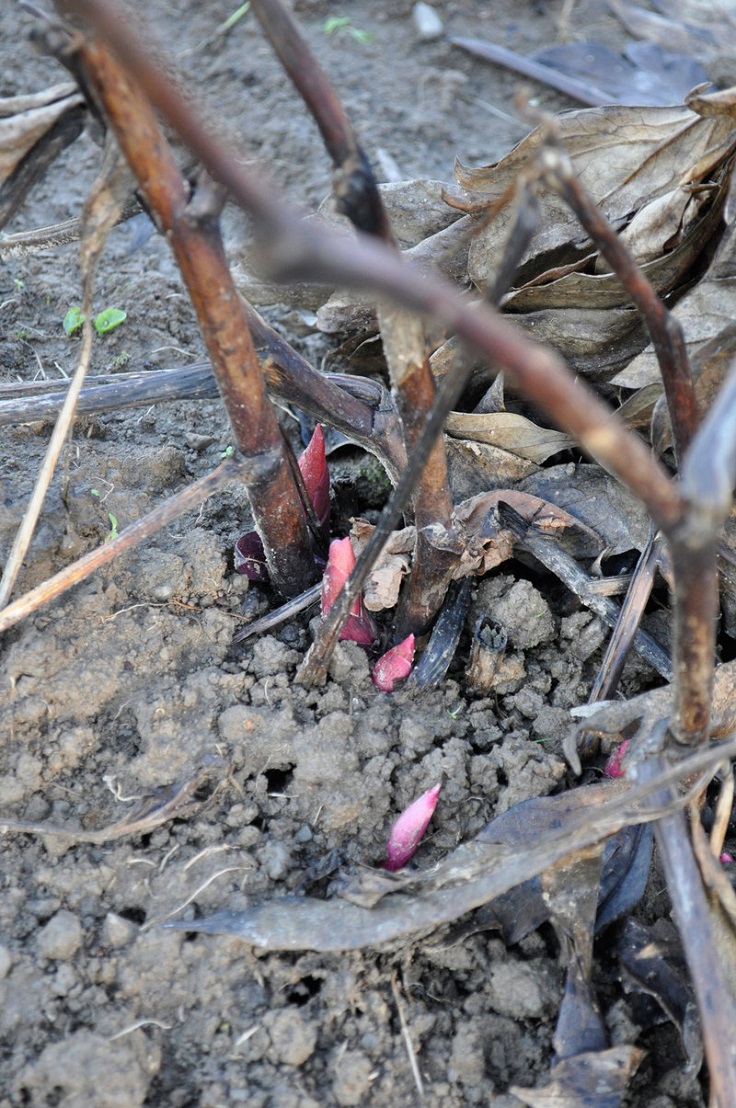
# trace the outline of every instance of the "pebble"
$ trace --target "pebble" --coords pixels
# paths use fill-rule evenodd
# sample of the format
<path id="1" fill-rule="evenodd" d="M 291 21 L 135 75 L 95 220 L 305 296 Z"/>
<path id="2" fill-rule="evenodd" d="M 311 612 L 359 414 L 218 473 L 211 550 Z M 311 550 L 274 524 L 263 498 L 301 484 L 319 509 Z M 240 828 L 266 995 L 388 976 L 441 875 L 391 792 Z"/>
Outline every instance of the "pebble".
<path id="1" fill-rule="evenodd" d="M 115 949 L 123 946 L 132 941 L 136 936 L 138 929 L 135 923 L 112 912 L 108 912 L 104 922 L 102 935 L 104 944 L 108 947 Z"/>
<path id="2" fill-rule="evenodd" d="M 420 0 L 414 6 L 412 14 L 417 33 L 422 41 L 430 41 L 442 36 L 444 29 L 443 22 L 436 10 L 428 4 Z"/>
<path id="3" fill-rule="evenodd" d="M 67 960 L 73 957 L 81 945 L 82 939 L 82 929 L 81 924 L 77 916 L 66 910 L 59 910 L 38 933 L 36 941 L 40 955 L 45 958 L 57 960 Z"/>

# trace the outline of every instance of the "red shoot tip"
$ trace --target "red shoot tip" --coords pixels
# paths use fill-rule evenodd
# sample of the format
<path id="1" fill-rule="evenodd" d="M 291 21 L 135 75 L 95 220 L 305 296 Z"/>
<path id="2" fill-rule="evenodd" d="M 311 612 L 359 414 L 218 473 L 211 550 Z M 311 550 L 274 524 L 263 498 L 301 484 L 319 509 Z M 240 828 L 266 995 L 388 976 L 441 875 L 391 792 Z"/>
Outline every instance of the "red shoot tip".
<path id="1" fill-rule="evenodd" d="M 321 603 L 322 617 L 326 615 L 355 565 L 356 561 L 350 537 L 334 540 L 330 544 L 328 560 L 322 582 Z M 339 637 L 344 641 L 354 641 L 364 646 L 369 646 L 375 641 L 377 634 L 373 622 L 364 609 L 362 600 L 359 596 L 354 603 L 350 614 L 343 627 Z"/>
<path id="2" fill-rule="evenodd" d="M 297 460 L 306 489 L 326 537 L 328 533 L 328 527 L 330 512 L 330 479 L 326 460 L 324 436 L 321 425 L 317 424 L 309 444 Z"/>
<path id="3" fill-rule="evenodd" d="M 383 868 L 395 872 L 405 866 L 415 853 L 434 813 L 442 786 L 438 783 L 412 803 L 397 819 L 391 829 L 387 846 L 387 858 Z"/>
<path id="4" fill-rule="evenodd" d="M 410 675 L 413 664 L 415 645 L 415 636 L 411 633 L 406 639 L 388 651 L 376 662 L 372 674 L 373 682 L 381 691 L 392 693 L 396 681 L 404 679 Z"/>
<path id="5" fill-rule="evenodd" d="M 610 778 L 618 778 L 626 776 L 626 770 L 623 764 L 624 759 L 631 740 L 626 739 L 615 749 L 608 759 L 603 770 L 604 775 Z"/>

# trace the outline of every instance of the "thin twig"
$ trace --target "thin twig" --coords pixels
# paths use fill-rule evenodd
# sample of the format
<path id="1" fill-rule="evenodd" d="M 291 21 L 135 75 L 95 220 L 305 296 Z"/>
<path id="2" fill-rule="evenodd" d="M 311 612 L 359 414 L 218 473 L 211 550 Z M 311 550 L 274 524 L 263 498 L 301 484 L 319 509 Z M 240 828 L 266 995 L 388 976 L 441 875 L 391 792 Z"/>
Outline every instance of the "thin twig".
<path id="1" fill-rule="evenodd" d="M 404 1011 L 404 1007 L 399 990 L 396 973 L 392 971 L 391 978 L 391 985 L 408 1059 L 420 1101 L 424 1099 L 424 1088 L 416 1056 L 416 1052 L 411 1037 Z"/>
<path id="2" fill-rule="evenodd" d="M 234 644 L 270 630 L 280 625 L 297 614 L 319 601 L 321 590 L 321 583 L 318 583 L 300 595 L 292 599 L 281 606 L 249 624 L 235 635 L 232 640 Z"/>
<path id="3" fill-rule="evenodd" d="M 8 556 L 0 585 L 0 611 L 5 610 L 15 582 L 29 548 L 51 479 L 74 419 L 77 401 L 87 372 L 92 347 L 93 331 L 91 321 L 91 280 L 85 282 L 83 305 L 85 319 L 78 363 L 67 391 L 38 474 L 30 500 Z"/>
<path id="4" fill-rule="evenodd" d="M 120 820 L 103 828 L 91 830 L 48 824 L 43 822 L 0 817 L 0 832 L 12 832 L 60 838 L 74 842 L 98 844 L 114 841 L 131 835 L 148 833 L 173 818 L 180 818 L 200 807 L 201 803 L 192 798 L 204 779 L 205 773 L 201 772 L 182 785 L 167 786 L 146 797 Z"/>
<path id="5" fill-rule="evenodd" d="M 555 121 L 546 116 L 543 125 L 547 132 L 539 157 L 545 178 L 566 202 L 595 243 L 643 317 L 651 336 L 661 373 L 671 422 L 676 458 L 681 461 L 699 423 L 699 409 L 682 329 L 678 321 L 668 310 L 636 262 L 622 238 L 616 233 L 600 209 L 591 199 L 575 174 L 570 158 L 557 136 Z"/>
<path id="6" fill-rule="evenodd" d="M 231 480 L 242 477 L 244 462 L 230 457 L 208 475 L 194 482 L 133 524 L 121 531 L 118 536 L 80 558 L 9 605 L 0 612 L 0 633 L 15 625 L 43 605 L 57 598 L 100 568 L 154 535 L 162 528 L 186 512 L 196 507 Z"/>

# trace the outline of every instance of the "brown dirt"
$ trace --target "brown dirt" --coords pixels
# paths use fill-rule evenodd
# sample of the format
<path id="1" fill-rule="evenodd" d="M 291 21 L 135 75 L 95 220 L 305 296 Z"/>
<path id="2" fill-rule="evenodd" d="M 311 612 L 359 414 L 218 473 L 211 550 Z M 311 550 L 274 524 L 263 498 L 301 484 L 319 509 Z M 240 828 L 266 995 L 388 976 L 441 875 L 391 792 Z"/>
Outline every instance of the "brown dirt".
<path id="1" fill-rule="evenodd" d="M 100 827 L 123 817 L 133 798 L 207 770 L 210 797 L 199 809 L 150 833 L 99 845 L 17 834 L 4 836 L 0 918 L 0 1105 L 298 1106 L 418 1104 L 391 978 L 397 974 L 403 1013 L 430 1105 L 520 1104 L 507 1088 L 545 1082 L 563 977 L 552 933 L 536 932 L 508 952 L 497 938 L 480 933 L 449 949 L 426 941 L 398 953 L 259 955 L 235 939 L 187 936 L 155 926 L 172 914 L 205 914 L 296 891 L 309 876 L 380 862 L 390 821 L 412 798 L 439 779 L 445 790 L 419 864 L 430 864 L 512 804 L 556 789 L 566 774 L 559 750 L 572 706 L 586 699 L 605 633 L 592 615 L 560 606 L 559 596 L 507 569 L 480 586 L 474 605 L 502 607 L 516 673 L 494 700 L 466 697 L 461 661 L 440 690 L 384 696 L 373 689 L 364 651 L 341 646 L 325 688 L 309 692 L 291 683 L 310 638 L 306 617 L 242 649 L 230 645 L 244 603 L 251 614 L 268 602 L 232 571 L 231 547 L 249 518 L 244 491 L 234 486 L 9 634 L 0 664 L 0 813 L 61 826 Z M 346 0 L 341 6 L 303 1 L 297 8 L 369 151 L 391 154 L 404 174 L 450 180 L 454 155 L 469 163 L 497 159 L 526 129 L 488 110 L 510 111 L 516 78 L 474 61 L 443 42 L 418 42 L 407 1 Z M 214 402 L 185 402 L 79 420 L 63 468 L 55 479 L 16 596 L 106 537 L 114 515 L 120 528 L 216 465 L 230 438 L 223 408 Z M 294 200 L 312 209 L 329 189 L 329 171 L 318 137 L 250 16 L 230 34 L 202 45 L 235 4 L 154 1 L 146 7 L 159 37 L 181 60 L 194 84 Z M 126 308 L 128 322 L 94 345 L 92 372 L 189 364 L 205 351 L 166 244 L 152 236 L 135 250 L 135 224 L 114 230 L 101 268 L 95 303 Z M 73 369 L 78 344 L 61 331 L 63 313 L 82 296 L 74 245 L 8 264 L 0 277 L 0 369 L 4 380 L 54 378 Z M 492 37 L 522 52 L 555 40 L 557 6 L 524 0 L 484 4 L 454 0 L 437 5 L 452 32 Z M 76 143 L 7 230 L 15 232 L 77 214 L 98 163 L 98 149 L 87 137 Z M 20 520 L 51 429 L 48 422 L 15 427 L 2 437 L 1 549 L 6 549 Z M 35 91 L 64 78 L 54 63 L 36 56 L 25 41 L 31 17 L 7 9 L 1 16 L 3 95 Z M 668 1039 L 643 1062 L 632 1104 L 699 1104 L 700 1092 L 682 1081 L 678 1046 Z M 599 0 L 585 0 L 576 7 L 575 26 L 614 45 L 621 36 Z M 300 318 L 283 305 L 268 313 L 291 337 L 320 352 Z M 368 45 L 323 31 L 324 19 L 338 13 L 376 38 Z M 609 1016 L 614 1040 L 637 1035 L 627 1000 L 619 998 Z M 570 105 L 551 92 L 540 92 L 540 103 L 554 111 Z M 229 219 L 236 248 L 244 236 L 239 220 Z M 539 633 L 527 633 L 531 606 Z"/>

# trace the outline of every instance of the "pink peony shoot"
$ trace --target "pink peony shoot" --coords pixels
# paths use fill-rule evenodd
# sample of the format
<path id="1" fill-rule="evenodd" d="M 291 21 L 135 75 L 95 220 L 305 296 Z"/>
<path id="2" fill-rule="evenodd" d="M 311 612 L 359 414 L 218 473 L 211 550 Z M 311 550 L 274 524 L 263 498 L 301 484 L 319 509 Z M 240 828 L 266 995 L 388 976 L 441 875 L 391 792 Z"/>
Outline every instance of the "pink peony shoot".
<path id="1" fill-rule="evenodd" d="M 323 618 L 327 614 L 356 563 L 356 559 L 350 538 L 334 540 L 330 543 L 328 560 L 322 582 L 321 603 L 321 610 Z M 355 602 L 339 636 L 342 641 L 354 641 L 363 646 L 370 646 L 377 637 L 375 626 L 364 608 L 362 600 L 359 596 Z"/>
<path id="2" fill-rule="evenodd" d="M 411 633 L 407 638 L 384 654 L 376 663 L 373 669 L 372 678 L 375 685 L 382 691 L 389 693 L 393 691 L 395 682 L 404 679 L 409 676 L 413 663 L 415 644 L 415 636 Z"/>
<path id="3" fill-rule="evenodd" d="M 391 828 L 387 845 L 387 858 L 383 868 L 393 872 L 405 866 L 415 853 L 434 813 L 442 786 L 437 784 L 417 799 L 400 815 Z"/>
<path id="4" fill-rule="evenodd" d="M 324 436 L 321 425 L 317 424 L 309 444 L 297 460 L 306 489 L 326 537 L 328 533 L 328 527 L 330 512 L 330 480 L 326 460 Z"/>
<path id="5" fill-rule="evenodd" d="M 626 776 L 626 770 L 622 763 L 631 740 L 626 739 L 615 749 L 608 759 L 603 770 L 604 775 L 610 778 L 618 778 Z"/>

